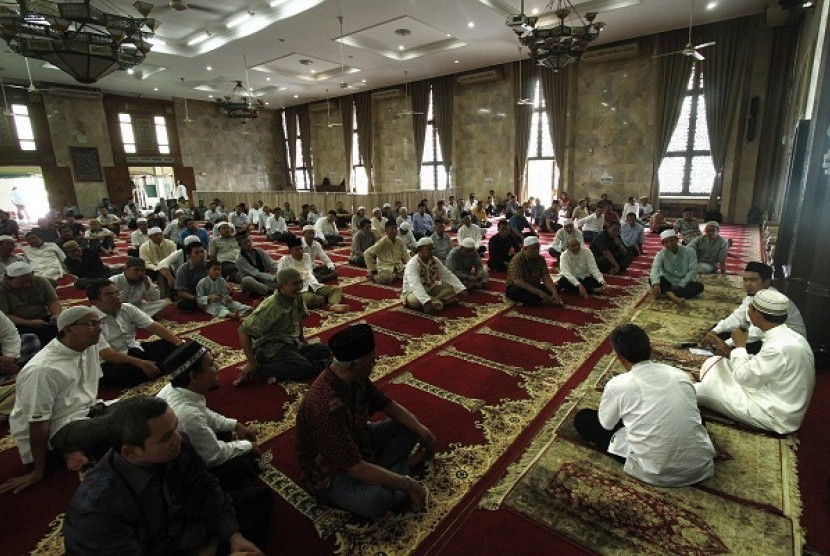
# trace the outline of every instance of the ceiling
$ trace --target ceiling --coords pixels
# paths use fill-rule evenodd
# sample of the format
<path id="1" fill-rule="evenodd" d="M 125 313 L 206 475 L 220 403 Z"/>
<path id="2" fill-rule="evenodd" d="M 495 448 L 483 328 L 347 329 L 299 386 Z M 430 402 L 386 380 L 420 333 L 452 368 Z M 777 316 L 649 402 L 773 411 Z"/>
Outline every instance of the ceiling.
<path id="1" fill-rule="evenodd" d="M 203 100 L 228 93 L 236 80 L 247 81 L 271 109 L 370 89 L 512 61 L 519 58 L 517 37 L 505 24 L 506 15 L 519 12 L 519 0 L 193 0 L 183 12 L 170 8 L 168 0 L 151 0 L 155 6 L 150 16 L 162 21 L 155 35 L 165 43 L 156 45 L 133 75 L 117 71 L 93 85 L 102 91 L 156 98 L 184 97 Z M 572 0 L 580 14 L 595 10 L 606 25 L 596 46 L 688 26 L 690 0 Z M 693 9 L 695 25 L 779 9 L 777 0 L 695 0 Z M 0 75 L 8 81 L 28 83 L 25 61 L 0 41 Z M 43 66 L 43 61 L 29 60 L 33 81 L 81 86 L 63 72 Z M 93 5 L 113 13 L 115 5 L 133 16 L 132 0 L 92 0 Z M 540 0 L 526 0 L 524 13 L 546 12 L 546 3 Z M 337 17 L 342 17 L 343 35 Z"/>

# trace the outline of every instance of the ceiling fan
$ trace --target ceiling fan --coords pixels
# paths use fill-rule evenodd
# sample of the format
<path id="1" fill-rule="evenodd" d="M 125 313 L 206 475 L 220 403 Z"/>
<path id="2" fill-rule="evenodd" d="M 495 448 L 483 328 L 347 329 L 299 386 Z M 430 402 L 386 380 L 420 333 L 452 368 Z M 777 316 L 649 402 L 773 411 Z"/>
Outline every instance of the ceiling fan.
<path id="1" fill-rule="evenodd" d="M 345 65 L 344 60 L 343 37 L 344 37 L 343 30 L 343 17 L 338 15 L 339 26 L 340 32 L 338 42 L 339 42 L 340 54 L 341 70 L 339 87 L 342 89 L 346 89 L 361 88 L 367 86 L 363 83 L 358 83 L 350 84 L 345 82 Z"/>
<path id="2" fill-rule="evenodd" d="M 408 94 L 408 71 L 404 70 L 405 78 L 405 94 L 404 109 L 397 113 L 396 116 L 419 115 L 423 115 L 423 112 L 414 111 L 407 107 L 411 107 L 411 103 Z"/>
<path id="3" fill-rule="evenodd" d="M 522 98 L 522 49 L 520 45 L 518 49 L 520 56 L 518 63 L 518 69 L 519 91 L 519 99 L 515 104 L 522 106 L 529 105 L 533 104 L 532 100 L 527 98 Z"/>
<path id="4" fill-rule="evenodd" d="M 705 57 L 698 51 L 706 47 L 714 46 L 717 42 L 712 41 L 695 45 L 693 45 L 692 39 L 693 17 L 694 0 L 690 0 L 690 11 L 688 35 L 688 41 L 685 47 L 681 50 L 660 54 L 653 56 L 655 58 L 676 54 L 680 54 L 692 57 L 699 61 L 705 60 Z"/>
<path id="5" fill-rule="evenodd" d="M 327 119 L 326 117 L 327 124 L 317 124 L 326 127 L 330 129 L 334 127 L 342 127 L 343 123 L 332 122 L 330 118 L 330 111 L 331 105 L 329 101 L 329 91 L 330 90 L 326 89 L 326 107 Z"/>
<path id="6" fill-rule="evenodd" d="M 212 7 L 190 3 L 184 0 L 170 0 L 167 7 L 160 5 L 156 6 L 156 10 L 161 11 L 161 10 L 170 9 L 181 12 L 181 11 L 190 10 L 199 11 L 212 14 L 224 14 L 222 11 Z"/>

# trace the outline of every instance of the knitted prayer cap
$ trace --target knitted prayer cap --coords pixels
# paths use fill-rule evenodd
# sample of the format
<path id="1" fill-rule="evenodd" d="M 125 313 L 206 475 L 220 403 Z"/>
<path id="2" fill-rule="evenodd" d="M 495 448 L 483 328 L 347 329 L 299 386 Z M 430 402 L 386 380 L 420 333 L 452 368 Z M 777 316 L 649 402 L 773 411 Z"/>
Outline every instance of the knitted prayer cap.
<path id="1" fill-rule="evenodd" d="M 410 225 L 408 222 L 404 221 L 399 225 L 400 230 L 405 232 L 409 231 L 411 226 Z"/>
<path id="2" fill-rule="evenodd" d="M 148 219 L 144 217 L 141 217 L 136 220 L 137 223 L 147 223 Z"/>
<path id="3" fill-rule="evenodd" d="M 287 247 L 290 249 L 296 247 L 301 246 L 302 244 L 301 240 L 295 236 L 291 235 L 286 240 Z"/>
<path id="4" fill-rule="evenodd" d="M 201 242 L 200 238 L 196 235 L 190 235 L 185 238 L 183 242 L 185 246 L 195 243 L 199 243 Z"/>
<path id="5" fill-rule="evenodd" d="M 286 285 L 290 283 L 301 279 L 301 275 L 296 269 L 292 268 L 287 268 L 282 270 L 277 273 L 277 280 L 278 284 L 282 285 Z"/>
<path id="6" fill-rule="evenodd" d="M 769 289 L 764 289 L 755 294 L 752 301 L 752 305 L 759 311 L 767 315 L 780 316 L 787 315 L 790 302 L 788 298 L 780 292 Z"/>
<path id="7" fill-rule="evenodd" d="M 415 244 L 418 248 L 426 246 L 434 246 L 434 243 L 432 239 L 428 237 L 423 237 Z"/>
<path id="8" fill-rule="evenodd" d="M 202 358 L 206 354 L 208 350 L 198 342 L 191 340 L 175 348 L 163 361 L 161 365 L 163 371 L 170 374 L 172 379 L 173 378 L 191 370 Z"/>
<path id="9" fill-rule="evenodd" d="M 4 242 L 8 241 L 14 243 L 15 243 L 15 239 L 11 236 L 7 235 L 4 235 L 0 236 L 0 242 Z"/>
<path id="10" fill-rule="evenodd" d="M 148 235 L 151 236 L 158 234 L 162 234 L 162 232 L 161 228 L 157 227 L 153 227 L 148 230 Z"/>
<path id="11" fill-rule="evenodd" d="M 562 221 L 562 225 L 565 226 L 574 224 L 572 219 L 563 219 Z"/>
<path id="12" fill-rule="evenodd" d="M 524 239 L 523 244 L 524 247 L 528 247 L 534 245 L 538 245 L 539 241 L 538 237 L 534 236 L 529 236 Z"/>
<path id="13" fill-rule="evenodd" d="M 705 228 L 713 228 L 717 230 L 719 227 L 719 226 L 718 222 L 714 221 L 709 221 L 705 223 Z"/>
<path id="14" fill-rule="evenodd" d="M 6 276 L 13 278 L 22 276 L 33 273 L 33 269 L 31 265 L 25 262 L 21 261 L 17 261 L 7 266 L 5 272 Z"/>
<path id="15" fill-rule="evenodd" d="M 660 238 L 661 242 L 669 238 L 678 236 L 674 230 L 668 229 L 670 230 L 665 230 L 660 234 Z"/>
<path id="16" fill-rule="evenodd" d="M 341 362 L 349 362 L 354 361 L 371 353 L 375 348 L 375 342 L 373 332 L 371 326 L 367 324 L 360 324 L 348 327 L 334 334 L 329 340 L 328 345 L 336 359 Z"/>
<path id="17" fill-rule="evenodd" d="M 475 249 L 476 245 L 474 240 L 471 238 L 465 238 L 461 243 L 462 247 L 471 249 Z"/>
<path id="18" fill-rule="evenodd" d="M 66 327 L 75 323 L 85 316 L 91 314 L 95 315 L 95 312 L 90 307 L 84 306 L 74 306 L 62 311 L 57 319 L 57 329 L 60 331 Z"/>
<path id="19" fill-rule="evenodd" d="M 315 229 L 313 225 L 306 225 L 302 227 L 302 232 L 311 231 L 315 231 Z"/>

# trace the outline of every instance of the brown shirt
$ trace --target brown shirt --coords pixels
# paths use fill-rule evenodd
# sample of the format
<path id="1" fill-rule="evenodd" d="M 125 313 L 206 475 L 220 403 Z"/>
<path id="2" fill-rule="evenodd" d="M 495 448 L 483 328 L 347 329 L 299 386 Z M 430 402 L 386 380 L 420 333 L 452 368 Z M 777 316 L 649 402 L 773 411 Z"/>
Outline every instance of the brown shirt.
<path id="1" fill-rule="evenodd" d="M 48 305 L 58 297 L 53 287 L 44 277 L 34 276 L 32 285 L 28 288 L 14 289 L 8 286 L 6 280 L 0 280 L 0 311 L 25 319 L 49 318 Z"/>
<path id="2" fill-rule="evenodd" d="M 367 423 L 372 414 L 386 408 L 392 401 L 367 378 L 363 381 L 348 383 L 341 379 L 328 367 L 314 382 L 301 403 L 297 418 L 297 457 L 301 470 L 303 485 L 312 491 L 328 488 L 334 475 L 365 460 L 372 462 L 374 457 L 367 433 Z"/>
<path id="3" fill-rule="evenodd" d="M 523 250 L 513 257 L 508 266 L 507 285 L 513 285 L 518 280 L 524 281 L 534 287 L 541 284 L 543 275 L 548 272 L 544 257 L 540 256 L 535 259 L 531 259 L 526 256 L 526 252 Z"/>

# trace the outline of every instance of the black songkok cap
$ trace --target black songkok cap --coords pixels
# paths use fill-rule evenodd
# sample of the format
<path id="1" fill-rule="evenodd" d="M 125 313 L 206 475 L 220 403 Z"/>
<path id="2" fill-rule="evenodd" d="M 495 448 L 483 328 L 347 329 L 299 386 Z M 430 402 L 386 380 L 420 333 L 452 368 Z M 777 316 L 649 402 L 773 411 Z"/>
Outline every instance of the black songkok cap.
<path id="1" fill-rule="evenodd" d="M 330 338 L 328 345 L 336 359 L 341 362 L 349 362 L 354 361 L 371 353 L 375 348 L 375 342 L 373 332 L 371 326 L 367 324 L 358 324 L 344 329 L 338 332 Z"/>
<path id="2" fill-rule="evenodd" d="M 302 243 L 300 239 L 293 235 L 289 236 L 286 241 L 287 246 L 289 249 L 298 246 L 302 245 Z"/>
<path id="3" fill-rule="evenodd" d="M 201 359 L 207 352 L 206 348 L 196 341 L 189 341 L 174 349 L 164 360 L 161 365 L 163 371 L 170 374 L 172 379 L 185 372 L 189 372 Z"/>

